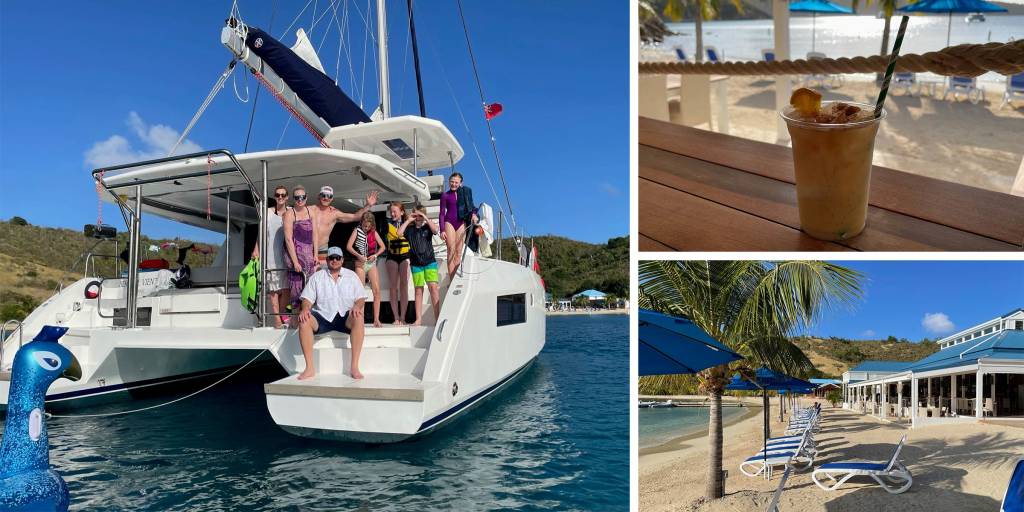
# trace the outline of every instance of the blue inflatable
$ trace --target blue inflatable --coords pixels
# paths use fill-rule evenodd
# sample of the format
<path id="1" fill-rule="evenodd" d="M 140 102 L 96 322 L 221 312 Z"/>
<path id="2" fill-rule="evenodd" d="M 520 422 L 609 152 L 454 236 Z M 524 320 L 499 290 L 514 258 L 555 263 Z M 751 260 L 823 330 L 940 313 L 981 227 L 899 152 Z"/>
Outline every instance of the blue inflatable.
<path id="1" fill-rule="evenodd" d="M 63 377 L 76 381 L 83 375 L 80 364 L 71 352 L 57 342 L 67 331 L 66 327 L 45 326 L 33 341 L 23 346 L 17 353 L 13 363 L 6 422 L 0 449 L 0 511 L 67 511 L 70 499 L 67 485 L 58 473 L 50 469 L 48 440 L 44 409 L 45 395 L 50 385 L 58 378 Z"/>

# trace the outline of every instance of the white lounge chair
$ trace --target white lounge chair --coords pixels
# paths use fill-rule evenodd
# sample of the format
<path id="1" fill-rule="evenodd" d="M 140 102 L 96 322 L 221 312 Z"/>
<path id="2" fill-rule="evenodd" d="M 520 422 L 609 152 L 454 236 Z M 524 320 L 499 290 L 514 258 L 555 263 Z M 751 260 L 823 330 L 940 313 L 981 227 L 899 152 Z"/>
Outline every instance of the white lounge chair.
<path id="1" fill-rule="evenodd" d="M 813 74 L 807 75 L 804 79 L 805 85 L 810 85 L 816 81 L 821 88 L 830 88 L 835 89 L 841 87 L 843 84 L 843 76 L 840 74 Z M 809 52 L 805 55 L 807 60 L 825 59 L 827 58 L 826 54 L 819 52 Z"/>
<path id="2" fill-rule="evenodd" d="M 899 494 L 910 488 L 913 482 L 911 472 L 897 459 L 907 436 L 903 435 L 892 456 L 888 462 L 844 462 L 826 463 L 815 470 L 811 476 L 816 485 L 825 491 L 832 491 L 838 489 L 841 485 L 854 476 L 871 476 L 883 489 L 892 494 Z M 819 479 L 820 474 L 831 480 L 830 485 L 826 486 Z"/>
<path id="3" fill-rule="evenodd" d="M 1018 512 L 1024 510 L 1024 459 L 1021 459 L 1017 464 L 1008 484 L 1007 490 L 1002 501 L 1001 512 Z"/>
<path id="4" fill-rule="evenodd" d="M 1000 110 L 1015 99 L 1024 99 L 1024 72 L 1015 75 L 1007 76 L 1006 87 L 1000 107 Z"/>
<path id="5" fill-rule="evenodd" d="M 977 87 L 977 77 L 966 77 L 954 76 L 949 78 L 946 89 L 943 94 L 942 98 L 944 101 L 949 93 L 953 93 L 954 100 L 958 99 L 958 95 L 962 92 L 965 96 L 972 104 L 976 104 L 984 98 L 984 91 Z"/>
<path id="6" fill-rule="evenodd" d="M 812 465 L 816 451 L 807 448 L 807 439 L 811 436 L 808 431 L 796 449 L 778 452 L 761 452 L 747 459 L 740 464 L 739 469 L 744 475 L 752 477 L 763 474 L 766 478 L 771 479 L 774 466 L 783 466 L 800 461 L 806 461 L 800 469 L 806 469 Z"/>

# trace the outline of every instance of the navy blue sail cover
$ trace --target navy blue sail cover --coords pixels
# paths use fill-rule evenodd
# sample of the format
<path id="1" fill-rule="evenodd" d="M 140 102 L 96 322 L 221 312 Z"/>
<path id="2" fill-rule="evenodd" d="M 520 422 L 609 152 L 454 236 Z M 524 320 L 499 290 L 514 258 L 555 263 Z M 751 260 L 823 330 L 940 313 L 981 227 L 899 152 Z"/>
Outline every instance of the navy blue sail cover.
<path id="1" fill-rule="evenodd" d="M 332 127 L 371 121 L 356 103 L 337 87 L 332 79 L 304 61 L 289 48 L 263 31 L 255 27 L 249 27 L 246 45 L 282 78 L 282 79 L 312 111 L 322 118 Z"/>

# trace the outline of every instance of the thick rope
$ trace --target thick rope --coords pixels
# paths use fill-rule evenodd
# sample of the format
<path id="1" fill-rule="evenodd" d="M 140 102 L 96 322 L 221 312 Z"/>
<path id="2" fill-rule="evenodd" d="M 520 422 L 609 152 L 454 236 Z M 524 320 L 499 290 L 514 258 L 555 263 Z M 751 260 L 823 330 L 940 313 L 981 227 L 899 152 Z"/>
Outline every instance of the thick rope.
<path id="1" fill-rule="evenodd" d="M 884 72 L 888 64 L 888 57 L 875 55 L 870 57 L 834 58 L 806 60 L 802 59 L 767 62 L 760 61 L 707 63 L 669 62 L 640 62 L 639 69 L 640 74 L 747 75 L 795 75 Z M 949 47 L 936 52 L 929 52 L 922 55 L 913 54 L 901 55 L 896 62 L 896 72 L 929 72 L 945 76 L 975 77 L 990 71 L 1005 75 L 1013 75 L 1024 71 L 1024 40 L 1006 43 L 966 44 Z"/>

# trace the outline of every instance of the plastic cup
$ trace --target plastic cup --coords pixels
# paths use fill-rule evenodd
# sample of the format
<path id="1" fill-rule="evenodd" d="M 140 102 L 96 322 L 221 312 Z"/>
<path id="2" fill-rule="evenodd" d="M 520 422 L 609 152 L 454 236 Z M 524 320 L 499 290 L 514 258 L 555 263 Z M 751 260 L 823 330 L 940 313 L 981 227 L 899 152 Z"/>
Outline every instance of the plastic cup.
<path id="1" fill-rule="evenodd" d="M 849 239 L 860 234 L 865 227 L 869 193 L 874 143 L 880 122 L 887 116 L 885 111 L 877 118 L 839 124 L 827 124 L 804 121 L 794 114 L 793 106 L 789 106 L 780 112 L 791 136 L 801 230 L 811 236 L 820 240 L 837 241 Z M 874 105 L 852 102 L 841 102 L 859 107 L 864 111 L 873 112 Z M 823 108 L 835 102 L 822 102 Z"/>

